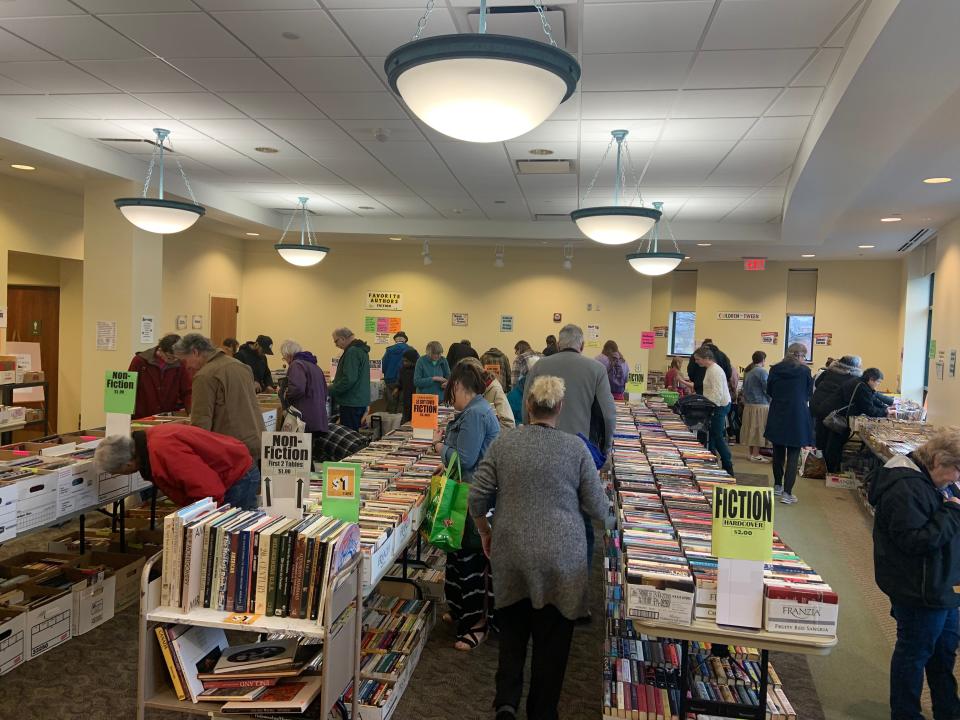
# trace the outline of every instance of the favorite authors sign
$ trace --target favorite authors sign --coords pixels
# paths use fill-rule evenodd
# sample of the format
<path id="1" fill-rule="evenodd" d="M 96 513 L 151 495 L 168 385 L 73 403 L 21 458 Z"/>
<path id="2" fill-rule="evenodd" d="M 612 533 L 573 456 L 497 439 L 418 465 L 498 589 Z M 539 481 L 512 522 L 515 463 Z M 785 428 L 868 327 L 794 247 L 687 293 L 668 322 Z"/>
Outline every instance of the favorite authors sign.
<path id="1" fill-rule="evenodd" d="M 403 295 L 401 292 L 389 291 L 367 291 L 365 309 L 402 311 L 403 307 Z"/>

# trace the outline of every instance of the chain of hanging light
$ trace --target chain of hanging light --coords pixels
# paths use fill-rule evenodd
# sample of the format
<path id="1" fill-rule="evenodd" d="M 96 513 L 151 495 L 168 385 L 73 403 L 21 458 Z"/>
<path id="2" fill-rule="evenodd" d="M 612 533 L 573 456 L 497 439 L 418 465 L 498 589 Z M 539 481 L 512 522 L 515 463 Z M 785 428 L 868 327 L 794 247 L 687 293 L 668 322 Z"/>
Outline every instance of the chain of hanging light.
<path id="1" fill-rule="evenodd" d="M 306 207 L 309 197 L 298 197 L 299 206 L 292 214 L 278 243 L 273 246 L 282 258 L 290 264 L 301 267 L 307 267 L 315 265 L 323 261 L 329 252 L 329 248 L 319 245 L 315 242 L 309 221 L 309 214 Z M 302 216 L 300 243 L 284 243 L 284 240 L 298 213 Z"/>

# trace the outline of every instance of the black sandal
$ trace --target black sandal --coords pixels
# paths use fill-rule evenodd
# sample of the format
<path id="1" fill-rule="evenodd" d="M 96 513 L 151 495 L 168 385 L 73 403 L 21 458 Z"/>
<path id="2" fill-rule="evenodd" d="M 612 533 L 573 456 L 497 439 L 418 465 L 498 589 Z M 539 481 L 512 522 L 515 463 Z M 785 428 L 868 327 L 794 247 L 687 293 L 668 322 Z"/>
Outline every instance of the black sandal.
<path id="1" fill-rule="evenodd" d="M 468 652 L 475 649 L 487 639 L 488 635 L 488 629 L 486 623 L 482 626 L 474 628 L 457 637 L 454 648 L 463 652 Z M 459 647 L 460 644 L 468 647 Z"/>

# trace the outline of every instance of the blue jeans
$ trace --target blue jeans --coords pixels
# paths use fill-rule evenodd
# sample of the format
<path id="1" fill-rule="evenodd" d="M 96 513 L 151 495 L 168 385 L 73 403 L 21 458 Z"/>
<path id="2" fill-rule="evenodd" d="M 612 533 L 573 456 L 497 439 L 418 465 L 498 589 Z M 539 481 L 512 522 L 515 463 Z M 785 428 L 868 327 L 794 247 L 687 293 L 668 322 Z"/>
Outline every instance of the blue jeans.
<path id="1" fill-rule="evenodd" d="M 339 410 L 340 414 L 340 424 L 355 431 L 359 431 L 361 425 L 361 421 L 367 410 L 367 407 L 362 407 L 340 406 Z"/>
<path id="2" fill-rule="evenodd" d="M 708 449 L 717 454 L 720 458 L 722 467 L 729 472 L 733 471 L 732 456 L 726 438 L 726 422 L 727 416 L 731 409 L 731 405 L 729 404 L 724 407 L 719 407 L 715 409 L 711 418 L 709 444 Z"/>
<path id="3" fill-rule="evenodd" d="M 960 715 L 960 701 L 957 694 L 957 684 L 953 671 L 960 633 L 958 634 L 958 609 L 934 609 L 894 604 L 890 612 L 897 622 L 897 640 L 891 661 L 890 690 L 891 720 L 923 720 L 924 716 L 921 712 L 921 696 L 925 671 L 930 690 L 934 720 L 953 720 Z"/>
<path id="4" fill-rule="evenodd" d="M 257 496 L 261 477 L 258 465 L 255 461 L 249 471 L 234 483 L 226 492 L 224 496 L 224 503 L 228 503 L 232 506 L 241 508 L 245 510 L 255 510 L 258 505 Z"/>

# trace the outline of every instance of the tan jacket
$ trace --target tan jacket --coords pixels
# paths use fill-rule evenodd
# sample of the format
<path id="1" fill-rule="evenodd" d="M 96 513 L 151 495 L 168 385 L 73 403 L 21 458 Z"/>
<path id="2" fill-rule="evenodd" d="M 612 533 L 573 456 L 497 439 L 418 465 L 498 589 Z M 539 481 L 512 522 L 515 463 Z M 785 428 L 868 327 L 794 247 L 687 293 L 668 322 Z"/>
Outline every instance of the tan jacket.
<path id="1" fill-rule="evenodd" d="M 193 398 L 191 410 L 191 424 L 198 427 L 238 439 L 246 445 L 254 461 L 259 461 L 261 449 L 261 434 L 265 429 L 262 412 L 256 398 L 252 371 L 247 365 L 227 356 L 221 351 L 217 351 L 193 377 Z"/>
<path id="2" fill-rule="evenodd" d="M 501 429 L 507 429 L 514 428 L 516 424 L 514 414 L 501 384 L 498 379 L 494 379 L 486 388 L 483 395 L 484 399 L 492 406 L 497 416 Z"/>

